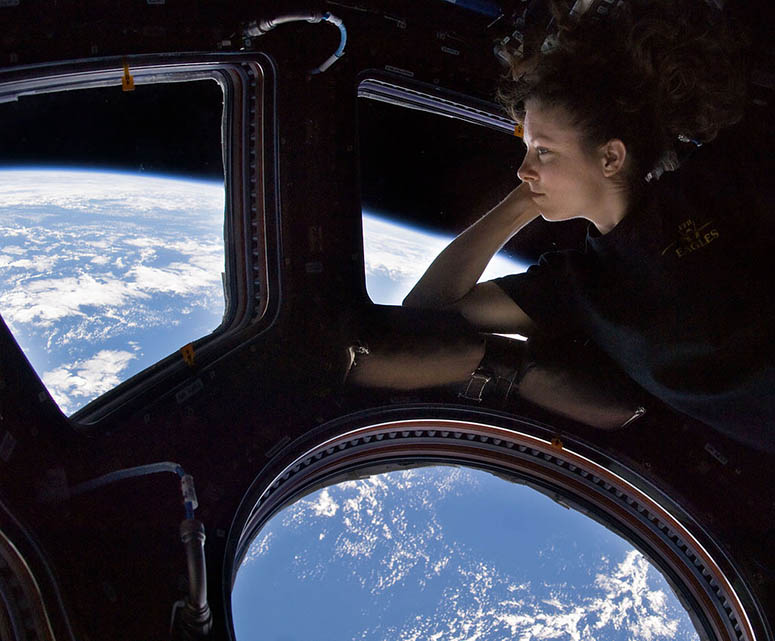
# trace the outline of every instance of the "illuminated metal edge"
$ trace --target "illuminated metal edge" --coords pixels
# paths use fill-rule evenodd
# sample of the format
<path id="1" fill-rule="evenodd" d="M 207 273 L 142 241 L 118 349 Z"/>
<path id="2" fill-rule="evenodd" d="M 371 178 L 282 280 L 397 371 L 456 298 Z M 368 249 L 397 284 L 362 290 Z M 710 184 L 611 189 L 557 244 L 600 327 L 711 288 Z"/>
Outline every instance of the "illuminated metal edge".
<path id="1" fill-rule="evenodd" d="M 5 624 L 10 624 L 13 616 L 21 616 L 23 628 L 21 637 L 12 636 L 8 638 L 35 641 L 76 640 L 56 579 L 40 548 L 27 530 L 0 499 L 0 579 L 4 584 L 0 598 L 0 628 Z M 12 632 L 6 629 L 0 629 L 0 635 L 5 641 L 6 637 L 3 633 Z"/>
<path id="2" fill-rule="evenodd" d="M 265 168 L 267 164 L 264 157 L 266 146 L 265 139 L 268 135 L 266 123 L 268 110 L 262 107 L 265 103 L 264 95 L 266 80 L 265 73 L 261 65 L 254 63 L 243 63 L 243 67 L 247 70 L 250 78 L 248 108 L 247 153 L 248 181 L 242 181 L 248 188 L 249 192 L 243 202 L 247 203 L 246 212 L 249 222 L 246 228 L 250 235 L 250 250 L 246 262 L 252 271 L 251 284 L 252 311 L 250 322 L 256 322 L 261 318 L 268 305 L 267 275 L 269 271 L 266 252 L 267 244 L 266 213 L 265 209 L 266 199 Z"/>
<path id="3" fill-rule="evenodd" d="M 392 462 L 454 463 L 497 470 L 541 483 L 566 496 L 591 505 L 603 521 L 625 531 L 645 545 L 647 554 L 659 568 L 670 571 L 678 580 L 679 589 L 694 602 L 690 612 L 708 639 L 731 641 L 757 641 L 757 637 L 738 593 L 714 557 L 682 521 L 643 489 L 585 456 L 548 440 L 510 429 L 469 421 L 438 419 L 420 419 L 384 422 L 354 429 L 319 444 L 298 457 L 265 486 L 246 520 L 237 544 L 228 587 L 229 593 L 239 567 L 252 541 L 266 522 L 281 509 L 318 485 L 345 471 Z"/>
<path id="4" fill-rule="evenodd" d="M 29 641 L 54 641 L 55 637 L 40 588 L 25 560 L 10 540 L 0 530 L 0 558 L 4 563 L 0 571 L 0 578 L 4 584 L 2 592 L 7 590 L 15 592 L 16 596 L 4 594 L 0 606 L 0 620 L 10 628 L 14 627 L 9 619 L 22 618 L 21 636 L 17 636 L 11 629 L 2 629 L 2 638 L 6 639 L 6 634 L 10 634 L 9 639 L 25 639 Z M 11 612 L 11 609 L 18 609 L 25 612 Z M 13 582 L 5 580 L 7 575 Z M 14 603 L 8 603 L 9 597 Z"/>
<path id="5" fill-rule="evenodd" d="M 274 111 L 274 105 L 267 104 L 270 91 L 266 91 L 267 72 L 260 61 L 246 60 L 223 67 L 222 72 L 229 76 L 234 94 L 230 109 L 224 109 L 224 121 L 230 120 L 231 131 L 224 136 L 224 167 L 228 175 L 226 197 L 230 199 L 229 240 L 234 257 L 233 273 L 227 272 L 223 291 L 228 292 L 228 284 L 236 279 L 235 322 L 229 326 L 227 333 L 240 329 L 261 319 L 268 305 L 268 279 L 269 267 L 266 249 L 267 227 L 266 176 L 273 156 L 265 141 L 272 135 L 266 129 L 274 119 L 268 117 L 268 111 Z"/>
<path id="6" fill-rule="evenodd" d="M 230 130 L 224 137 L 224 165 L 229 232 L 226 267 L 226 280 L 236 284 L 235 291 L 224 290 L 233 306 L 226 322 L 210 334 L 196 340 L 197 360 L 208 362 L 223 355 L 222 343 L 229 344 L 235 334 L 262 319 L 269 305 L 268 292 L 269 261 L 266 250 L 268 204 L 266 196 L 274 191 L 266 186 L 267 174 L 274 177 L 271 165 L 274 161 L 274 132 L 266 129 L 274 127 L 274 73 L 270 59 L 260 54 L 195 54 L 180 55 L 166 54 L 130 56 L 44 64 L 0 70 L 0 103 L 17 100 L 21 96 L 121 85 L 126 61 L 136 85 L 203 80 L 216 80 L 224 91 L 223 122 L 229 122 Z M 169 375 L 172 368 L 181 368 L 180 355 L 175 351 L 92 401 L 67 418 L 81 427 L 91 427 Z M 265 86 L 270 78 L 272 87 Z M 192 384 L 187 379 L 182 385 Z"/>
<path id="7" fill-rule="evenodd" d="M 412 88 L 372 78 L 367 78 L 358 85 L 358 96 L 390 104 L 454 118 L 506 132 L 513 135 L 516 122 L 497 112 L 494 104 L 491 109 L 483 101 L 479 107 L 475 107 L 467 101 L 455 101 L 451 96 L 439 95 L 434 95 L 416 88 Z"/>

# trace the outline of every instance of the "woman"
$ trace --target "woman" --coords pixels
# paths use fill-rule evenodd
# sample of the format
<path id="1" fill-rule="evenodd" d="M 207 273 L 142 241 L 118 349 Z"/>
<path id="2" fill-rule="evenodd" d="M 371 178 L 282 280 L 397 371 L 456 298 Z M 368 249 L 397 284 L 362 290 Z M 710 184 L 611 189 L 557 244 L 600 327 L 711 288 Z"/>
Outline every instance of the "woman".
<path id="1" fill-rule="evenodd" d="M 555 47 L 529 60 L 514 59 L 511 82 L 501 99 L 524 126 L 525 159 L 517 173 L 522 183 L 501 203 L 461 235 L 440 254 L 404 301 L 404 306 L 455 310 L 481 331 L 549 335 L 558 340 L 581 335 L 591 340 L 643 389 L 679 411 L 755 445 L 775 445 L 775 359 L 771 328 L 773 279 L 770 259 L 772 190 L 753 151 L 761 146 L 761 133 L 742 122 L 746 85 L 734 38 L 717 11 L 700 0 L 669 1 L 628 0 L 605 21 L 593 14 L 563 22 Z M 552 222 L 581 217 L 591 221 L 585 250 L 547 253 L 527 273 L 476 284 L 493 253 L 538 215 Z M 467 350 L 457 350 L 460 361 L 437 368 L 427 361 L 416 371 L 446 383 L 482 353 L 472 340 Z M 548 382 L 570 396 L 585 382 Z M 595 425 L 572 401 L 565 413 Z M 388 384 L 410 386 L 408 376 Z M 517 385 L 521 374 L 516 371 L 510 379 Z M 554 3 L 559 16 L 568 8 Z M 524 378 L 518 389 L 525 396 Z M 368 380 L 369 370 L 357 374 Z"/>

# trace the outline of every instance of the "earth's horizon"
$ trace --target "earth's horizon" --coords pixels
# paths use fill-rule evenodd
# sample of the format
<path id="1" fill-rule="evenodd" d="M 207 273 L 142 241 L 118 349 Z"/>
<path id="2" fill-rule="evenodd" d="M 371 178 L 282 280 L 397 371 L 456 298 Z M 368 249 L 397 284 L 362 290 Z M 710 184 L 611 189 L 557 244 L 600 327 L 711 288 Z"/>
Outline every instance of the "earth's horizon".
<path id="1" fill-rule="evenodd" d="M 258 534 L 240 568 L 232 598 L 237 641 L 344 640 L 439 640 L 566 639 L 571 641 L 697 639 L 688 617 L 663 577 L 632 546 L 587 517 L 565 509 L 536 492 L 479 471 L 441 466 L 384 474 L 325 488 L 284 509 Z M 91 169 L 28 168 L 0 169 L 0 313 L 58 406 L 68 415 L 189 342 L 215 331 L 224 315 L 224 185 L 219 182 Z M 399 223 L 382 212 L 363 211 L 366 280 L 369 296 L 377 303 L 397 305 L 451 237 Z M 526 267 L 505 256 L 495 256 L 484 279 L 521 271 Z"/>

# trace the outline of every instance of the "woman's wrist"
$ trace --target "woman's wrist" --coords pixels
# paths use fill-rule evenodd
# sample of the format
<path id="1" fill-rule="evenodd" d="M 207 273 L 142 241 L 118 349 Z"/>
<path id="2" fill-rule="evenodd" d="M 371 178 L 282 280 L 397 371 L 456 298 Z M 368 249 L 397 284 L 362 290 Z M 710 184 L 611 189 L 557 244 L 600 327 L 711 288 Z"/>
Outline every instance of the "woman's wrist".
<path id="1" fill-rule="evenodd" d="M 539 216 L 540 212 L 531 197 L 530 189 L 526 183 L 522 183 L 491 211 L 491 214 L 495 214 L 511 227 L 512 235 L 524 226 Z"/>

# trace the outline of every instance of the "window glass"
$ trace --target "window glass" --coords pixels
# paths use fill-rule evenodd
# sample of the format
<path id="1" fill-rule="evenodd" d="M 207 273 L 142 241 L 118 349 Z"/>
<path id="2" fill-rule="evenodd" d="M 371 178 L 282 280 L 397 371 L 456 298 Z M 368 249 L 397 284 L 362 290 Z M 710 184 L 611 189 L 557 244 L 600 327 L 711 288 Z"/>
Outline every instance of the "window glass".
<path id="1" fill-rule="evenodd" d="M 373 640 L 394 639 L 477 639 L 481 641 L 509 639 L 614 640 L 699 640 L 690 618 L 662 574 L 632 545 L 585 515 L 530 488 L 478 469 L 432 466 L 378 474 L 325 487 L 305 497 L 276 514 L 255 537 L 237 573 L 231 597 L 236 641 L 267 639 Z"/>
<path id="2" fill-rule="evenodd" d="M 69 414 L 188 343 L 212 332 L 220 325 L 225 311 L 222 277 L 224 270 L 224 188 L 220 135 L 223 93 L 214 81 L 138 86 L 134 92 L 122 93 L 120 86 L 22 97 L 17 102 L 0 105 L 0 312 L 20 346 L 62 410 Z"/>
<path id="3" fill-rule="evenodd" d="M 382 304 L 399 304 L 440 251 L 458 234 L 476 221 L 518 185 L 517 171 L 525 153 L 522 141 L 509 133 L 458 119 L 360 97 L 358 105 L 361 167 L 361 184 L 366 288 L 371 301 Z M 585 228 L 573 222 L 552 225 L 540 220 L 533 223 L 505 246 L 493 259 L 481 279 L 486 280 L 523 271 L 544 252 L 556 247 L 561 238 L 563 248 L 580 245 Z"/>

